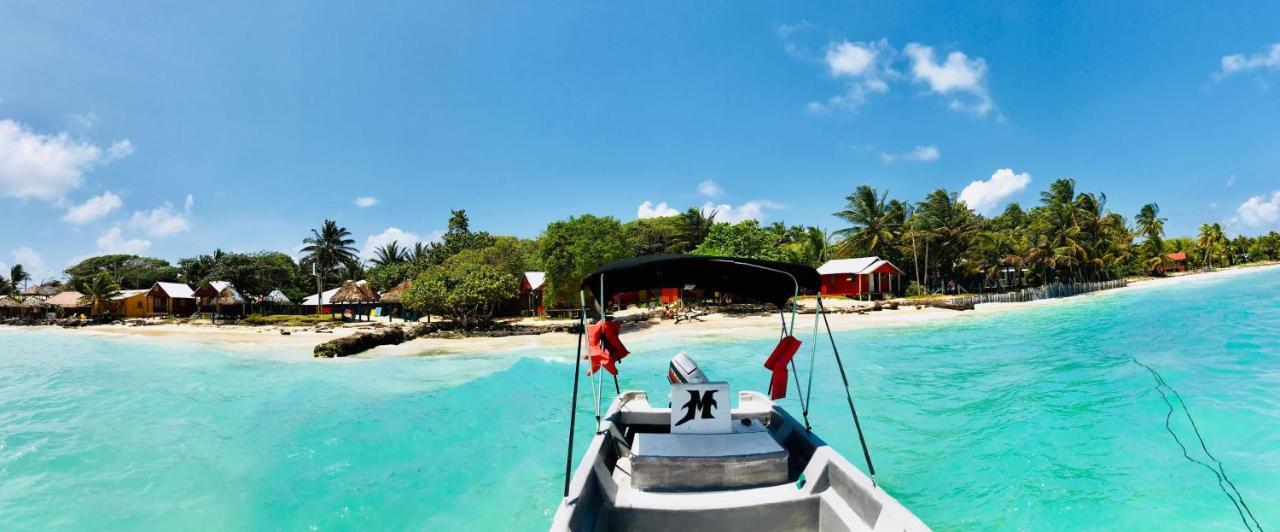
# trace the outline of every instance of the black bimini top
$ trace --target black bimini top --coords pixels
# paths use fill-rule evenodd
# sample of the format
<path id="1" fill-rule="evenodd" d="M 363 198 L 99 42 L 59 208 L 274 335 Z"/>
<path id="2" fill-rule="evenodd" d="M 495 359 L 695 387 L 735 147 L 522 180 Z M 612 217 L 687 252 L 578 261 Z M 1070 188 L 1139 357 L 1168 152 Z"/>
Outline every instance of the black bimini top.
<path id="1" fill-rule="evenodd" d="M 729 293 L 782 307 L 797 293 L 816 292 L 820 289 L 820 277 L 815 269 L 807 266 L 766 260 L 695 255 L 652 255 L 618 261 L 602 266 L 583 280 L 581 287 L 600 298 L 601 282 L 603 277 L 603 298 L 608 299 L 617 294 L 651 289 L 668 288 L 698 289 Z"/>

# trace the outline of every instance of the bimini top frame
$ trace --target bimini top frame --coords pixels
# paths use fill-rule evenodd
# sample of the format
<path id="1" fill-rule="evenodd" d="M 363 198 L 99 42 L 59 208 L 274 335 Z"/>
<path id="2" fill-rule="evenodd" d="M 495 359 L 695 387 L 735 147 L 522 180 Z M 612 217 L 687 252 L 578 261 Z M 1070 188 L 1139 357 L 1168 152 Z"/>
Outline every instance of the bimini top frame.
<path id="1" fill-rule="evenodd" d="M 846 393 L 846 397 L 872 481 L 875 482 L 875 471 L 853 402 L 844 367 L 824 312 L 820 294 L 820 276 L 815 269 L 807 266 L 766 260 L 698 255 L 652 255 L 608 263 L 582 280 L 580 296 L 582 306 L 572 395 L 565 474 L 564 493 L 568 496 L 572 459 L 583 342 L 587 319 L 586 292 L 591 292 L 601 319 L 606 319 L 607 300 L 620 293 L 666 288 L 697 289 L 728 293 L 775 305 L 782 319 L 782 337 L 794 335 L 796 304 L 791 305 L 791 318 L 789 326 L 785 314 L 787 304 L 803 292 L 818 294 L 810 368 L 808 393 L 796 392 L 802 404 L 805 426 L 809 429 L 808 414 L 813 374 L 813 366 L 819 322 L 825 327 Z M 602 383 L 593 382 L 598 426 Z M 791 365 L 799 389 L 798 373 L 792 360 Z M 615 391 L 620 393 L 615 375 Z"/>

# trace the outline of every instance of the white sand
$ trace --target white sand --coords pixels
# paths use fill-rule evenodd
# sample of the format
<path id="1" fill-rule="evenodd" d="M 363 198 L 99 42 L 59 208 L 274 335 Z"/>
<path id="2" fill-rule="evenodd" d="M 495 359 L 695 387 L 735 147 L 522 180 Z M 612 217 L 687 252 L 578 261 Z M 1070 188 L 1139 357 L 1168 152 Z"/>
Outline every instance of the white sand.
<path id="1" fill-rule="evenodd" d="M 352 324 L 335 327 L 328 333 L 316 333 L 313 328 L 288 328 L 290 335 L 280 335 L 280 328 L 231 325 L 160 324 L 140 327 L 108 325 L 69 329 L 54 327 L 24 328 L 61 333 L 112 336 L 128 336 L 216 343 L 238 350 L 270 349 L 309 356 L 313 347 L 319 343 L 368 329 L 369 324 Z M 886 310 L 861 314 L 829 314 L 830 326 L 835 330 L 922 325 L 1072 301 L 1130 290 L 1212 281 L 1264 268 L 1276 268 L 1279 264 L 1266 264 L 1160 278 L 1131 280 L 1128 287 L 1069 298 L 1022 303 L 990 304 L 980 305 L 973 311 L 956 311 L 927 307 L 920 309 L 905 304 L 898 310 Z M 624 327 L 627 341 L 641 342 L 657 337 L 682 339 L 689 342 L 723 341 L 728 339 L 767 338 L 778 334 L 780 324 L 777 316 L 731 316 L 711 314 L 698 321 L 676 324 L 671 321 L 652 321 L 641 325 Z M 577 335 L 562 333 L 546 333 L 540 335 L 458 338 L 420 338 L 400 345 L 379 347 L 360 356 L 398 356 L 456 354 L 510 351 L 528 349 L 572 349 Z M 797 315 L 797 331 L 811 330 L 813 315 Z"/>

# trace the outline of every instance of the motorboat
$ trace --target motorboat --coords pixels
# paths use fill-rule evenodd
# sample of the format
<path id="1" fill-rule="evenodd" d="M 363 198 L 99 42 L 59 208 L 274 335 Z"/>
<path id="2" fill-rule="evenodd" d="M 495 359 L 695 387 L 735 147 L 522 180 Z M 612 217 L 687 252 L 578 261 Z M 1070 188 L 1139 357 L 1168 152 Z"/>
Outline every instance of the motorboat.
<path id="1" fill-rule="evenodd" d="M 553 531 L 669 531 L 770 530 L 821 531 L 929 531 L 927 525 L 875 483 L 875 472 L 844 369 L 818 295 L 811 343 L 816 344 L 820 324 L 826 329 L 868 472 L 864 473 L 814 433 L 807 417 L 812 396 L 806 397 L 794 359 L 803 343 L 795 337 L 796 299 L 801 294 L 819 292 L 819 276 L 813 268 L 778 262 L 737 258 L 681 255 L 640 257 L 605 265 L 583 280 L 580 295 L 582 310 L 575 370 L 563 499 L 550 524 Z M 620 323 L 607 315 L 608 304 L 617 294 L 662 288 L 723 294 L 774 305 L 781 315 L 781 340 L 763 364 L 772 374 L 766 392 L 741 390 L 731 397 L 731 383 L 712 381 L 687 353 L 676 354 L 668 368 L 669 397 L 652 398 L 644 391 L 620 391 L 616 377 L 619 363 L 628 353 L 619 336 Z M 596 407 L 596 431 L 575 469 L 572 465 L 582 362 L 591 364 L 585 372 Z M 799 420 L 777 404 L 792 378 L 803 409 Z M 599 409 L 611 373 L 615 397 L 603 413 Z M 587 311 L 594 310 L 599 319 L 588 325 Z M 808 390 L 813 378 L 811 357 Z"/>

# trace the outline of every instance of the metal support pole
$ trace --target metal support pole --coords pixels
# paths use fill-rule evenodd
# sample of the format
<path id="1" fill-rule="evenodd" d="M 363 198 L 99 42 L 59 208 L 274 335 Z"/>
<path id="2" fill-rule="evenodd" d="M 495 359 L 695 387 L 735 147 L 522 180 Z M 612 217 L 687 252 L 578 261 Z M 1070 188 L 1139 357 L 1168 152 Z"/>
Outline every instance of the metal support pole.
<path id="1" fill-rule="evenodd" d="M 829 337 L 838 366 L 846 394 L 847 400 L 863 452 L 873 486 L 875 485 L 876 473 L 869 452 L 856 410 L 850 392 L 846 373 L 843 366 L 834 337 L 825 314 L 823 314 L 822 318 Z M 822 306 L 819 300 L 819 313 L 821 314 Z"/>
<path id="2" fill-rule="evenodd" d="M 577 353 L 575 358 L 573 392 L 571 403 L 571 411 L 567 455 L 565 469 L 564 496 L 568 497 L 571 476 L 574 436 L 576 421 L 576 409 L 578 394 L 581 362 L 582 342 L 585 331 L 585 294 L 580 290 L 580 301 L 582 311 L 580 315 L 580 327 L 577 344 Z"/>

